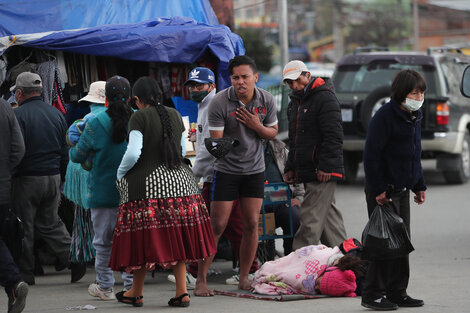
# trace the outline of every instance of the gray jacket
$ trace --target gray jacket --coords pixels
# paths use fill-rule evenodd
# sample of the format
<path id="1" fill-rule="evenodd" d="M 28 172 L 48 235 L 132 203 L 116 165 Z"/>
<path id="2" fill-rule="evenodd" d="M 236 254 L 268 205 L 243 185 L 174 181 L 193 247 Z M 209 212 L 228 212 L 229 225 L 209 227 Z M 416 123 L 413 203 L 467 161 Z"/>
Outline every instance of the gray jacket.
<path id="1" fill-rule="evenodd" d="M 196 156 L 193 168 L 192 169 L 198 183 L 202 176 L 204 182 L 212 182 L 213 177 L 214 165 L 215 157 L 210 154 L 207 150 L 204 143 L 204 139 L 210 137 L 208 121 L 208 108 L 209 104 L 215 95 L 216 93 L 215 88 L 205 97 L 201 103 L 198 103 L 198 111 L 196 135 Z"/>
<path id="2" fill-rule="evenodd" d="M 285 143 L 275 138 L 268 141 L 272 149 L 276 163 L 280 173 L 283 174 L 288 155 L 288 150 Z M 292 197 L 297 199 L 301 204 L 303 200 L 305 192 L 304 186 L 301 182 L 300 184 L 296 184 L 290 185 L 292 192 Z"/>
<path id="3" fill-rule="evenodd" d="M 0 205 L 10 204 L 11 182 L 12 170 L 19 164 L 24 155 L 25 151 L 24 140 L 19 125 L 12 108 L 3 98 L 0 98 L 0 174 Z"/>

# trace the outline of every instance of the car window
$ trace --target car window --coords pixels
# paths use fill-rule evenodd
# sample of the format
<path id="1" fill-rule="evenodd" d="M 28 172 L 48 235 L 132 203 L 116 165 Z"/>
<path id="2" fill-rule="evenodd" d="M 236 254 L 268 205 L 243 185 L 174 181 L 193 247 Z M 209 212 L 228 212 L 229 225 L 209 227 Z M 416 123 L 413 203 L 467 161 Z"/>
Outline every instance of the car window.
<path id="1" fill-rule="evenodd" d="M 449 92 L 455 94 L 459 94 L 460 92 L 459 86 L 462 75 L 465 68 L 468 64 L 461 63 L 457 63 L 452 60 L 446 59 L 447 60 L 442 60 L 441 65 L 442 70 L 448 86 Z"/>
<path id="2" fill-rule="evenodd" d="M 333 82 L 335 87 L 336 92 L 368 93 L 377 88 L 384 86 L 391 86 L 393 80 L 397 72 L 403 69 L 412 69 L 421 73 L 425 79 L 428 86 L 426 94 L 436 94 L 436 82 L 437 74 L 434 67 L 421 65 L 412 65 L 387 62 L 374 62 L 370 64 L 356 65 L 344 65 L 338 68 L 333 78 Z"/>

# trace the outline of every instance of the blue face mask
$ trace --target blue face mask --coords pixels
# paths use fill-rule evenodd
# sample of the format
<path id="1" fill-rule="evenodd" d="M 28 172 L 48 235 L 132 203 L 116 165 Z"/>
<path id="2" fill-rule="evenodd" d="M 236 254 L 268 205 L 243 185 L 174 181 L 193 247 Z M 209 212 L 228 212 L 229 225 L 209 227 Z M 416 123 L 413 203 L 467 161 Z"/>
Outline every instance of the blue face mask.
<path id="1" fill-rule="evenodd" d="M 16 97 L 15 96 L 15 92 L 12 91 L 11 94 L 10 98 L 6 101 L 11 104 L 12 103 L 17 103 Z"/>
<path id="2" fill-rule="evenodd" d="M 409 110 L 413 112 L 419 110 L 421 107 L 424 101 L 425 100 L 416 100 L 408 98 L 406 98 L 404 103 L 403 104 L 404 107 Z"/>

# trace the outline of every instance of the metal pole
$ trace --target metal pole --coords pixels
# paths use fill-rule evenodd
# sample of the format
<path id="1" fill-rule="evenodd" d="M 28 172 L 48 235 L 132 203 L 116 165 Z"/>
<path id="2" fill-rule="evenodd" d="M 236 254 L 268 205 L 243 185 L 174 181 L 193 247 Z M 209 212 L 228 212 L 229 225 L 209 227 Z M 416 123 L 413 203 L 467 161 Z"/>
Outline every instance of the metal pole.
<path id="1" fill-rule="evenodd" d="M 414 37 L 414 49 L 415 51 L 419 51 L 419 22 L 418 5 L 417 0 L 414 0 L 413 3 L 413 17 Z"/>
<path id="2" fill-rule="evenodd" d="M 280 54 L 280 60 L 281 72 L 286 63 L 287 64 L 289 60 L 288 43 L 288 28 L 287 5 L 287 0 L 278 0 L 279 14 L 279 32 Z"/>

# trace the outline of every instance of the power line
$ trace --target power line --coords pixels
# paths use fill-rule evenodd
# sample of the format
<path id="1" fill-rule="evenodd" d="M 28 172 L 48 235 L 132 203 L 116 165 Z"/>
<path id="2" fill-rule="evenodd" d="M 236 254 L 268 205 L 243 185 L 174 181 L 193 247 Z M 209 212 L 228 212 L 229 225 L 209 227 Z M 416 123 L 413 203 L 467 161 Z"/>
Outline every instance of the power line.
<path id="1" fill-rule="evenodd" d="M 262 1 L 257 3 L 251 4 L 244 6 L 236 8 L 234 8 L 234 11 L 237 10 L 253 7 L 264 4 L 270 2 L 269 0 L 265 0 L 267 1 Z"/>

